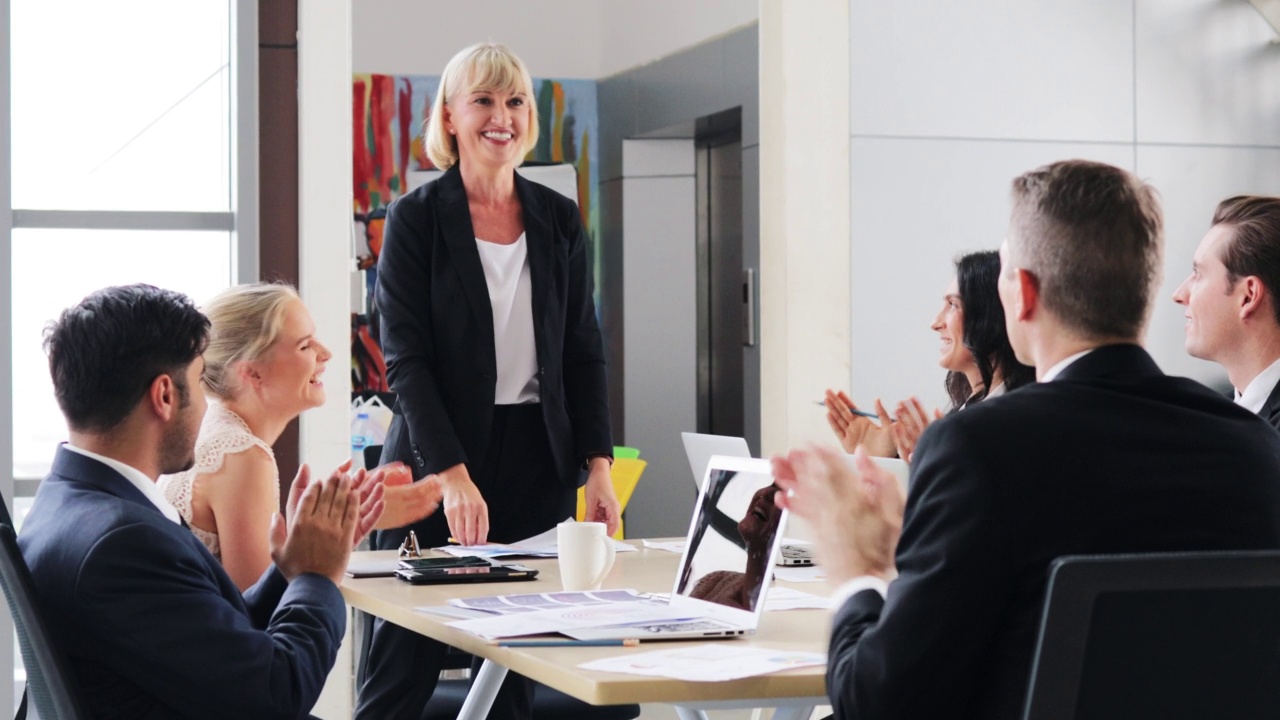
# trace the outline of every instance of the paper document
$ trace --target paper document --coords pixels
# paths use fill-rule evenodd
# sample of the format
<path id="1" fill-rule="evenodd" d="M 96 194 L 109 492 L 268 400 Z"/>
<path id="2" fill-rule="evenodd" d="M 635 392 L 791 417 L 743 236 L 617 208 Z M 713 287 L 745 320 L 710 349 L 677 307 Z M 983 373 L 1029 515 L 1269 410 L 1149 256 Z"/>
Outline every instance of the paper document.
<path id="1" fill-rule="evenodd" d="M 494 639 L 560 632 L 577 629 L 606 627 L 631 624 L 687 620 L 691 619 L 688 611 L 675 610 L 669 606 L 644 602 L 621 602 L 596 605 L 573 606 L 452 622 L 449 626 L 490 639 Z"/>
<path id="2" fill-rule="evenodd" d="M 449 604 L 456 607 L 479 611 L 493 615 L 515 614 L 548 609 L 561 608 L 568 606 L 587 606 L 618 602 L 650 601 L 651 596 L 629 589 L 618 589 L 584 592 L 562 592 L 519 594 L 449 599 Z"/>
<path id="3" fill-rule="evenodd" d="M 766 598 L 765 608 L 766 612 L 800 609 L 826 609 L 830 607 L 831 603 L 829 598 L 775 585 L 770 589 Z"/>
<path id="4" fill-rule="evenodd" d="M 826 658 L 824 654 L 755 648 L 737 643 L 709 643 L 695 646 L 645 652 L 631 652 L 614 657 L 584 663 L 578 666 L 587 670 L 672 678 L 681 680 L 708 682 L 732 680 L 798 668 L 826 665 Z"/>
<path id="5" fill-rule="evenodd" d="M 541 557 L 552 558 L 558 556 L 557 539 L 557 531 L 554 527 L 544 533 L 522 540 L 507 544 L 490 543 L 478 545 L 447 545 L 436 549 L 454 556 L 475 556 L 489 558 L 521 556 L 526 557 Z M 613 539 L 616 552 L 635 552 L 638 548 Z"/>
<path id="6" fill-rule="evenodd" d="M 683 554 L 685 546 L 685 540 L 669 541 L 643 540 L 643 544 L 645 548 L 662 550 L 679 554 Z"/>

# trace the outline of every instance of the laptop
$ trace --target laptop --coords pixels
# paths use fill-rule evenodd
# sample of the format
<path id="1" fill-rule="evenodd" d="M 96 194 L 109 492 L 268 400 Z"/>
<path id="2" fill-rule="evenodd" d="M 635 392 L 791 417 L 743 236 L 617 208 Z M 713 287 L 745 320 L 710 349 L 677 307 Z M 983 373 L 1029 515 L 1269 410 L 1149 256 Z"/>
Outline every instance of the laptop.
<path id="1" fill-rule="evenodd" d="M 749 448 L 744 438 L 687 432 L 682 432 L 682 439 L 695 484 L 699 486 L 708 463 L 714 455 L 747 458 L 751 457 Z M 809 566 L 814 564 L 811 545 L 795 538 L 787 537 L 783 545 L 776 564 L 786 566 Z M 903 460 L 892 458 L 871 458 L 877 465 L 893 474 L 905 491 L 910 467 Z M 792 516 L 789 531 L 794 535 L 804 535 L 803 530 Z"/>
<path id="2" fill-rule="evenodd" d="M 707 466 L 668 604 L 673 611 L 671 619 L 605 627 L 579 628 L 560 632 L 578 640 L 638 639 L 645 640 L 726 637 L 754 634 L 764 610 L 767 591 L 773 575 L 772 564 L 780 549 L 786 512 L 774 505 L 775 486 L 768 460 L 714 456 Z"/>

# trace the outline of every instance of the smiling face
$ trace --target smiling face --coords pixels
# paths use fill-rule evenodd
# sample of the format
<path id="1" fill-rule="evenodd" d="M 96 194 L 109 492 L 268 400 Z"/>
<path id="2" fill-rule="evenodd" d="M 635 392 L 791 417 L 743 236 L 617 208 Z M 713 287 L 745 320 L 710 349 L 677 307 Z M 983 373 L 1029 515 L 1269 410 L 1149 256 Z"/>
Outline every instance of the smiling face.
<path id="1" fill-rule="evenodd" d="M 513 87 L 502 90 L 489 90 L 473 89 L 459 92 L 444 105 L 444 127 L 456 140 L 459 160 L 465 164 L 480 165 L 496 169 L 513 169 L 523 160 L 526 150 L 532 107 L 527 90 Z"/>
<path id="2" fill-rule="evenodd" d="M 326 398 L 321 378 L 331 354 L 327 348 L 315 338 L 315 325 L 308 311 L 300 300 L 292 299 L 287 306 L 279 336 L 260 360 L 251 363 L 251 369 L 256 375 L 256 385 L 263 397 L 264 404 L 285 414 L 296 415 L 304 410 L 322 405 Z"/>
<path id="3" fill-rule="evenodd" d="M 738 525 L 739 533 L 747 543 L 749 549 L 753 546 L 766 548 L 777 529 L 782 510 L 775 505 L 774 501 L 778 488 L 772 484 L 755 492 L 744 516 Z"/>
<path id="4" fill-rule="evenodd" d="M 946 370 L 967 374 L 975 370 L 977 366 L 972 354 L 964 344 L 964 311 L 959 292 L 957 279 L 953 277 L 944 295 L 943 305 L 931 325 L 931 329 L 938 333 L 940 339 L 939 356 L 939 365 Z"/>
<path id="5" fill-rule="evenodd" d="M 1191 356 L 1207 360 L 1218 361 L 1237 344 L 1237 339 L 1242 330 L 1240 310 L 1243 299 L 1238 296 L 1244 283 L 1231 283 L 1228 272 L 1221 259 L 1224 247 L 1231 239 L 1231 229 L 1224 225 L 1216 225 L 1210 229 L 1195 251 L 1191 275 L 1178 287 L 1173 296 L 1174 301 L 1185 308 L 1185 348 Z"/>

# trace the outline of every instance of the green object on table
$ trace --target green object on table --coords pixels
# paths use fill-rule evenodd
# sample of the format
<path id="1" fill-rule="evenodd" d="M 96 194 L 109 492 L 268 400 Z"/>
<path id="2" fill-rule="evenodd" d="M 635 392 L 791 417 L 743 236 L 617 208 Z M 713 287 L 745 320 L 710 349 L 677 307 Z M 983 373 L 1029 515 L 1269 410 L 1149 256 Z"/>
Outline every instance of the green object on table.
<path id="1" fill-rule="evenodd" d="M 618 446 L 614 446 L 614 459 L 638 459 L 640 454 L 639 449 L 630 447 Z"/>

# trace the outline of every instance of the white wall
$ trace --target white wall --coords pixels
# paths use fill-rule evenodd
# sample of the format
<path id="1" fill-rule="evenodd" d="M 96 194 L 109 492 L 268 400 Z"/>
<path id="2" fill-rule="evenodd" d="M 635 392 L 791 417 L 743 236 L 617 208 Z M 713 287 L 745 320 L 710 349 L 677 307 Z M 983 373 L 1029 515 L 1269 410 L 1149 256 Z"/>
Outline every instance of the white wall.
<path id="1" fill-rule="evenodd" d="M 451 55 L 469 44 L 489 40 L 505 43 L 521 56 L 533 74 L 540 77 L 596 79 L 640 65 L 723 34 L 754 21 L 758 15 L 758 0 L 653 0 L 641 4 L 627 0 L 505 0 L 483 4 L 436 0 L 361 0 L 353 6 L 353 65 L 354 71 L 393 74 L 440 74 Z"/>
<path id="2" fill-rule="evenodd" d="M 1245 0 L 987 0 L 981 3 L 884 3 L 877 0 L 851 0 L 851 13 L 851 386 L 856 400 L 883 396 L 887 403 L 915 393 L 931 404 L 943 405 L 942 372 L 936 365 L 938 342 L 929 327 L 952 271 L 951 260 L 960 252 L 998 247 L 1007 226 L 1009 180 L 1039 164 L 1072 157 L 1096 159 L 1133 170 L 1163 192 L 1167 233 L 1165 276 L 1147 344 L 1165 370 L 1212 382 L 1224 376 L 1213 366 L 1187 357 L 1182 348 L 1182 313 L 1168 298 L 1189 268 L 1192 249 L 1204 233 L 1217 201 L 1237 192 L 1280 194 L 1280 48 L 1266 44 L 1275 34 Z"/>
<path id="3" fill-rule="evenodd" d="M 848 377 L 850 261 L 849 146 L 843 139 L 849 125 L 849 77 L 841 70 L 849 65 L 850 42 L 846 0 L 764 0 L 759 33 L 760 85 L 760 175 L 761 451 L 766 457 L 807 441 L 831 439 L 822 410 L 814 405 L 826 387 L 839 384 Z"/>
<path id="4" fill-rule="evenodd" d="M 692 47 L 756 21 L 759 17 L 759 0 L 647 0 L 641 3 L 630 0 L 606 0 L 599 3 L 602 8 L 600 35 L 602 46 L 600 76 L 607 76 L 653 61 L 683 49 Z"/>

